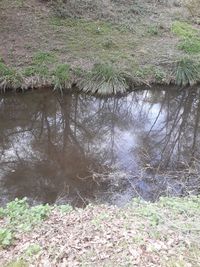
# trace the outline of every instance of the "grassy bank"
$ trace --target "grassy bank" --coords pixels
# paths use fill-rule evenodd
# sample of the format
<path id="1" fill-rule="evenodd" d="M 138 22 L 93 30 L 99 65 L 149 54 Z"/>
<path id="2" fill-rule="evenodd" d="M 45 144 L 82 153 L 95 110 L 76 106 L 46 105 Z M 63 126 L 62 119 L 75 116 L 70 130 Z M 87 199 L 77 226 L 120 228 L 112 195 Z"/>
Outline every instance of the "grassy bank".
<path id="1" fill-rule="evenodd" d="M 69 205 L 55 206 L 41 205 L 30 208 L 25 200 L 17 200 L 8 204 L 5 208 L 0 210 L 0 221 L 1 225 L 0 234 L 0 266 L 7 266 L 95 266 L 138 266 L 181 266 L 199 266 L 200 230 L 200 197 L 194 197 L 176 198 L 162 198 L 156 203 L 151 203 L 145 202 L 135 199 L 125 207 L 119 208 L 112 206 L 97 205 L 93 206 L 89 205 L 84 209 L 72 209 Z"/>
<path id="2" fill-rule="evenodd" d="M 200 80 L 200 68 L 199 64 L 200 54 L 200 36 L 198 6 L 198 1 L 193 0 L 173 1 L 146 1 L 140 0 L 136 3 L 132 1 L 88 1 L 84 0 L 74 1 L 4 0 L 0 0 L 0 88 L 4 92 L 10 89 L 15 90 L 26 90 L 32 88 L 50 87 L 55 90 L 62 91 L 76 85 L 81 91 L 104 94 L 122 92 L 140 85 L 163 84 L 176 84 L 181 86 L 197 84 Z"/>

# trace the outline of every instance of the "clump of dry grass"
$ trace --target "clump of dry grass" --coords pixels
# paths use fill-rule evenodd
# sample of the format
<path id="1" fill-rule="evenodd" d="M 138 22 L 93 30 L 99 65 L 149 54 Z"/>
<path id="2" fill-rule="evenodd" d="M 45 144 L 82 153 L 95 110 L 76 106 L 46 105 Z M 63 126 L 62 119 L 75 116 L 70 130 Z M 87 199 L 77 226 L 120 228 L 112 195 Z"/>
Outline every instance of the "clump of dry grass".
<path id="1" fill-rule="evenodd" d="M 125 93 L 128 89 L 128 87 L 129 87 L 127 83 L 126 76 L 128 76 L 128 74 L 121 72 L 116 69 L 111 65 L 107 64 L 95 64 L 91 72 L 88 76 L 84 83 L 82 90 L 87 93 L 103 95 L 107 95 L 120 93 L 121 94 Z"/>

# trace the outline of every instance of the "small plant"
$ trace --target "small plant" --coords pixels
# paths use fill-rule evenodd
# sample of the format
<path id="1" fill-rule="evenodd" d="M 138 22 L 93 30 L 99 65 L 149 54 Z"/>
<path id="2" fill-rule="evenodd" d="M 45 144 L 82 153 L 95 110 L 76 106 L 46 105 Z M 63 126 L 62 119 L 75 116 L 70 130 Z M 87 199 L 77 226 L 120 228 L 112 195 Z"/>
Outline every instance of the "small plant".
<path id="1" fill-rule="evenodd" d="M 12 243 L 13 237 L 13 236 L 10 230 L 6 229 L 1 229 L 0 227 L 0 248 L 1 246 L 4 247 L 8 246 Z"/>
<path id="2" fill-rule="evenodd" d="M 120 93 L 125 93 L 128 88 L 128 85 L 126 79 L 127 74 L 120 72 L 113 67 L 114 66 L 103 64 L 96 64 L 89 75 L 84 84 L 83 89 L 84 92 L 88 92 L 94 94 L 98 93 L 98 94 L 102 95 L 106 95 Z"/>
<path id="3" fill-rule="evenodd" d="M 173 73 L 172 73 L 175 78 L 175 83 L 179 86 L 184 86 L 189 85 L 191 86 L 195 84 L 199 81 L 200 74 L 200 70 L 198 66 L 191 60 L 186 58 L 178 61 L 175 66 Z"/>
<path id="4" fill-rule="evenodd" d="M 155 72 L 154 75 L 155 73 L 155 78 L 157 82 L 163 82 L 163 80 L 164 80 L 166 76 L 165 72 L 159 69 L 155 69 L 154 72 Z"/>

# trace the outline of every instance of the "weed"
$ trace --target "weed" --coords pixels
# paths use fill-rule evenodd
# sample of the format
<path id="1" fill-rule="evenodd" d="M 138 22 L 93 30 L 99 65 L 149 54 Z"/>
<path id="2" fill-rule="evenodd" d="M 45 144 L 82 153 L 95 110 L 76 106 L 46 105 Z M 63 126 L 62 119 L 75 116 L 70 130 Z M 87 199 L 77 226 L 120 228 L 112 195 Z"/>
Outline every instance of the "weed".
<path id="1" fill-rule="evenodd" d="M 176 64 L 173 71 L 172 75 L 175 76 L 175 81 L 176 85 L 181 86 L 192 85 L 196 84 L 199 80 L 200 76 L 200 70 L 197 64 L 190 59 L 186 58 L 179 60 Z"/>
<path id="2" fill-rule="evenodd" d="M 11 245 L 13 238 L 13 236 L 10 230 L 6 229 L 1 229 L 0 227 L 0 246 L 5 247 Z"/>
<path id="3" fill-rule="evenodd" d="M 29 206 L 26 198 L 20 199 L 22 200 L 17 199 L 7 204 L 6 208 L 1 208 L 0 211 L 0 217 L 6 219 L 6 224 L 5 229 L 0 229 L 0 245 L 3 246 L 8 246 L 11 244 L 13 239 L 16 232 L 20 232 L 29 231 L 33 228 L 32 227 L 38 224 L 48 216 L 52 208 L 48 205 L 41 205 L 30 207 Z"/>
<path id="4" fill-rule="evenodd" d="M 154 72 L 155 78 L 157 82 L 163 82 L 164 78 L 165 80 L 166 75 L 167 74 L 163 71 L 157 68 L 154 70 Z"/>
<path id="5" fill-rule="evenodd" d="M 88 92 L 93 94 L 97 93 L 101 95 L 106 95 L 110 94 L 123 93 L 128 89 L 128 86 L 126 80 L 126 74 L 128 77 L 128 74 L 122 73 L 115 69 L 112 65 L 100 64 L 96 64 L 89 75 L 84 84 L 83 89 L 84 92 Z"/>

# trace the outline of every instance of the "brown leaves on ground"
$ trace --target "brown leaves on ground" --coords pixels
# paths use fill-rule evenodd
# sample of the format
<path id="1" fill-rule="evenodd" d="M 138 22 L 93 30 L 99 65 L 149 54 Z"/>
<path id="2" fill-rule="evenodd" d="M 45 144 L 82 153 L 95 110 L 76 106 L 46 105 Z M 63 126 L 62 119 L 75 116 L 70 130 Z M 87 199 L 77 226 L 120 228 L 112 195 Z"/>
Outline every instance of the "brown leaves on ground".
<path id="1" fill-rule="evenodd" d="M 181 231 L 164 222 L 157 225 L 152 224 L 152 220 L 145 216 L 138 215 L 138 211 L 131 208 L 125 208 L 121 209 L 111 206 L 112 207 L 102 206 L 89 206 L 84 209 L 78 209 L 66 214 L 61 213 L 58 209 L 54 209 L 48 219 L 38 226 L 30 233 L 18 233 L 15 241 L 13 245 L 6 249 L 0 250 L 0 266 L 12 260 L 22 259 L 28 263 L 28 266 L 89 266 L 193 266 L 198 266 L 199 257 L 197 251 L 197 244 L 191 239 L 187 231 Z M 26 253 L 27 249 L 36 243 L 41 248 L 39 252 L 31 255 Z"/>

